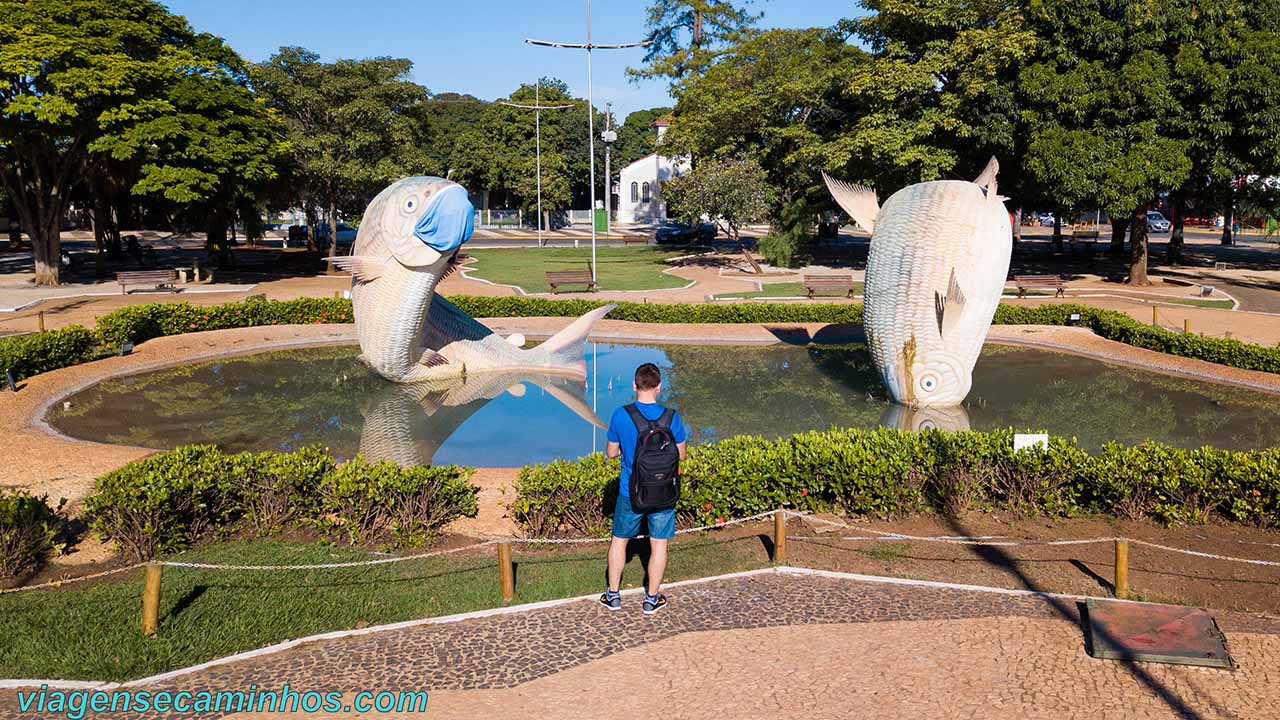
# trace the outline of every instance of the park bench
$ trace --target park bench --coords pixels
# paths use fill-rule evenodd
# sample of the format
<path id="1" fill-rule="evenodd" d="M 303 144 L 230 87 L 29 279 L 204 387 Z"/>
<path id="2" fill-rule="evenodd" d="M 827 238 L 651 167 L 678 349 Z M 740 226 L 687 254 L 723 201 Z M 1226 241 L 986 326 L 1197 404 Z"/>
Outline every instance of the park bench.
<path id="1" fill-rule="evenodd" d="M 1072 233 L 1071 243 L 1073 252 L 1078 244 L 1085 244 L 1092 251 L 1099 239 L 1099 230 L 1074 230 Z"/>
<path id="2" fill-rule="evenodd" d="M 128 294 L 127 285 L 154 285 L 154 289 L 159 290 L 164 289 L 173 292 L 179 292 L 175 286 L 178 276 L 176 269 L 163 270 L 128 271 L 116 273 L 116 281 L 122 286 L 122 294 Z"/>
<path id="3" fill-rule="evenodd" d="M 1062 297 L 1065 289 L 1065 284 L 1060 276 L 1044 275 L 1021 275 L 1015 277 L 1015 282 L 1018 292 L 1018 297 L 1024 297 L 1028 290 L 1053 288 L 1056 292 L 1055 297 Z"/>
<path id="4" fill-rule="evenodd" d="M 593 279 L 589 264 L 587 270 L 546 271 L 545 275 L 553 293 L 558 293 L 561 285 L 585 285 L 588 291 L 595 291 L 597 282 Z"/>
<path id="5" fill-rule="evenodd" d="M 814 296 L 815 292 L 828 291 L 844 291 L 847 297 L 852 297 L 854 286 L 854 281 L 851 275 L 804 275 L 803 284 L 810 299 Z"/>
<path id="6" fill-rule="evenodd" d="M 633 244 L 646 245 L 649 243 L 649 238 L 642 235 L 623 235 L 622 239 L 625 247 Z"/>

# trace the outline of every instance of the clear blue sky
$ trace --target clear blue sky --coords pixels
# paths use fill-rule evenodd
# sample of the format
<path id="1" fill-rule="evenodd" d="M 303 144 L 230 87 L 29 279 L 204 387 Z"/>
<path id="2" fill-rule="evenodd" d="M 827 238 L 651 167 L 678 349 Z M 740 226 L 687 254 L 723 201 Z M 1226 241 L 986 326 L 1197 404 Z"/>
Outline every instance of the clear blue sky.
<path id="1" fill-rule="evenodd" d="M 585 0 L 297 0 L 166 0 L 172 11 L 186 16 L 196 29 L 221 36 L 246 59 L 261 62 L 281 46 L 294 45 L 310 48 L 326 59 L 380 56 L 408 57 L 415 63 L 414 79 L 434 92 L 461 92 L 489 100 L 507 95 L 523 82 L 532 82 L 539 76 L 557 77 L 567 82 L 576 95 L 586 96 L 586 66 L 584 52 L 534 47 L 523 43 L 525 37 L 573 42 L 585 42 Z M 593 52 L 595 104 L 599 107 L 610 101 L 620 119 L 633 110 L 671 103 L 663 80 L 629 83 L 623 70 L 640 63 L 644 49 Z M 757 0 L 754 6 L 765 13 L 761 27 L 825 27 L 856 12 L 855 0 Z M 638 41 L 644 37 L 647 0 L 593 0 L 592 40 L 599 43 Z"/>

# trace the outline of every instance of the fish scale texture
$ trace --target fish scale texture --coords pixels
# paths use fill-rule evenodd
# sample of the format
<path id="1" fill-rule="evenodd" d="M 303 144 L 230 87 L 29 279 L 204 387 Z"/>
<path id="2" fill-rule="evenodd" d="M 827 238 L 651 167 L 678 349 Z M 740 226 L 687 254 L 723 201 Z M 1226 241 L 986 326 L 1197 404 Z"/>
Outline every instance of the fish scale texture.
<path id="1" fill-rule="evenodd" d="M 974 182 L 938 181 L 909 186 L 890 196 L 878 214 L 866 269 L 865 320 L 872 358 L 894 400 L 908 405 L 944 406 L 962 403 L 970 388 L 972 372 L 1002 292 L 1011 256 L 1011 226 L 1002 201 L 988 197 Z M 962 297 L 947 297 L 953 273 Z M 939 302 L 945 305 L 945 324 L 940 317 Z"/>

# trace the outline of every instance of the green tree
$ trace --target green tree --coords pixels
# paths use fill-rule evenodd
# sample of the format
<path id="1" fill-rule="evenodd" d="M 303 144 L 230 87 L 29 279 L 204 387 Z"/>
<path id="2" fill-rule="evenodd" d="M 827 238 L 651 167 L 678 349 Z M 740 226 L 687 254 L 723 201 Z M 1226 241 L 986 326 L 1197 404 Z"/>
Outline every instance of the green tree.
<path id="1" fill-rule="evenodd" d="M 168 94 L 174 83 L 216 70 L 224 51 L 207 36 L 197 37 L 182 17 L 171 14 L 161 4 L 147 0 L 31 0 L 0 3 L 0 146 L 3 152 L 0 177 L 13 200 L 24 228 L 32 239 L 37 285 L 56 285 L 59 281 L 60 225 L 70 191 L 82 180 L 94 153 L 112 152 L 111 141 L 100 142 L 108 131 L 119 132 L 136 118 L 163 117 L 174 112 Z M 204 157 L 204 148 L 182 143 L 182 151 Z"/>
<path id="2" fill-rule="evenodd" d="M 444 169 L 446 176 L 454 167 L 454 159 L 460 141 L 467 132 L 480 122 L 489 103 L 469 95 L 454 93 L 441 93 L 433 96 L 421 105 L 418 120 L 421 126 L 423 147 L 431 166 Z"/>
<path id="3" fill-rule="evenodd" d="M 763 14 L 750 12 L 745 8 L 752 4 L 752 0 L 736 3 L 731 0 L 657 0 L 649 6 L 647 22 L 649 47 L 644 58 L 645 66 L 638 69 L 628 69 L 628 74 L 635 80 L 664 77 L 670 79 L 673 88 L 688 77 L 699 75 L 718 50 L 741 41 Z"/>
<path id="4" fill-rule="evenodd" d="M 1191 175 L 1190 142 L 1175 131 L 1182 109 L 1176 96 L 1173 69 L 1165 38 L 1177 33 L 1182 9 L 1167 3 L 1132 2 L 1065 3 L 1034 3 L 1028 18 L 1040 38 L 1035 58 L 1023 69 L 1020 80 L 1031 128 L 1028 166 L 1050 193 L 1067 201 L 1092 194 L 1112 218 L 1129 218 L 1131 251 L 1129 284 L 1149 285 L 1145 212 L 1159 191 L 1182 186 Z"/>
<path id="5" fill-rule="evenodd" d="M 331 238 L 335 238 L 340 210 L 359 211 L 383 186 L 405 175 L 443 172 L 443 168 L 433 167 L 422 145 L 421 108 L 429 96 L 427 89 L 407 79 L 413 64 L 409 60 L 386 57 L 321 63 L 318 55 L 301 47 L 285 47 L 266 62 L 252 67 L 252 85 L 285 124 L 300 194 L 305 203 L 326 210 Z M 330 243 L 330 256 L 336 252 L 336 243 Z"/>
<path id="6" fill-rule="evenodd" d="M 657 107 L 636 111 L 628 114 L 621 126 L 617 127 L 618 139 L 613 147 L 613 159 L 616 167 L 620 169 L 655 151 L 656 147 L 656 134 L 652 126 L 653 122 L 673 112 L 672 107 Z"/>
<path id="7" fill-rule="evenodd" d="M 741 241 L 740 230 L 747 224 L 765 220 L 774 205 L 775 193 L 763 169 L 756 161 L 727 158 L 713 158 L 702 161 L 686 175 L 668 181 L 663 187 L 669 208 L 675 216 L 690 224 L 700 223 L 705 218 L 716 224 L 720 230 L 736 243 L 756 273 L 763 271 Z"/>
<path id="8" fill-rule="evenodd" d="M 858 116 L 843 90 L 846 83 L 867 59 L 865 53 L 849 44 L 842 33 L 819 29 L 764 31 L 723 51 L 699 77 L 689 79 L 679 90 L 676 119 L 665 141 L 673 151 L 698 157 L 721 156 L 752 158 L 764 168 L 775 194 L 775 205 L 769 213 L 777 230 L 762 247 L 771 262 L 784 262 L 810 240 L 817 212 L 832 203 L 820 179 L 820 170 L 836 162 L 830 154 L 837 141 Z"/>

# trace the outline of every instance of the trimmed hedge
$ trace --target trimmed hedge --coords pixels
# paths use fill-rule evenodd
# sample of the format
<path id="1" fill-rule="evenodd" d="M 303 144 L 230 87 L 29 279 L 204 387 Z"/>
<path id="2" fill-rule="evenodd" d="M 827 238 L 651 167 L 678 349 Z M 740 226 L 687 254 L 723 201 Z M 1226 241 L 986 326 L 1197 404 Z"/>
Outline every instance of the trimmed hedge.
<path id="1" fill-rule="evenodd" d="M 0 372 L 10 368 L 17 379 L 87 361 L 115 352 L 124 342 L 140 343 L 156 337 L 209 330 L 283 324 L 351 323 L 354 319 L 350 300 L 312 297 L 279 302 L 253 298 L 241 302 L 206 307 L 183 302 L 129 306 L 100 317 L 94 330 L 75 326 L 55 331 L 0 340 Z M 1280 373 L 1280 347 L 1267 347 L 1224 338 L 1207 338 L 1148 326 L 1120 312 L 1072 304 L 1051 304 L 1034 307 L 999 305 L 993 323 L 1009 325 L 1027 324 L 1068 325 L 1073 312 L 1081 316 L 1080 323 L 1102 337 L 1138 347 L 1250 370 Z M 727 304 L 655 304 L 622 302 L 608 315 L 612 319 L 651 323 L 826 323 L 861 324 L 864 309 L 858 304 L 801 304 L 748 302 Z M 575 317 L 608 303 L 589 299 L 566 300 L 518 296 L 496 297 L 456 296 L 448 299 L 474 317 Z"/>
<path id="2" fill-rule="evenodd" d="M 1024 514 L 1058 517 L 1099 514 L 1151 519 L 1164 523 L 1202 523 L 1215 518 L 1273 528 L 1280 527 L 1280 447 L 1256 452 L 1234 452 L 1208 448 L 1190 451 L 1152 443 L 1129 447 L 1111 444 L 1092 457 L 1071 440 L 1053 437 L 1048 450 L 1012 451 L 1013 431 L 944 433 L 936 431 L 915 433 L 883 428 L 871 431 L 849 429 L 805 433 L 777 441 L 744 436 L 692 448 L 682 470 L 683 489 L 677 512 L 687 525 L 701 525 L 786 507 L 805 512 L 837 512 L 884 517 L 928 511 L 959 512 L 970 509 L 1005 509 Z M 511 514 L 524 531 L 536 536 L 598 536 L 608 532 L 607 512 L 617 492 L 618 462 L 597 454 L 580 459 L 527 467 L 521 470 Z"/>
<path id="3" fill-rule="evenodd" d="M 58 541 L 61 524 L 60 512 L 66 500 L 60 502 L 56 509 L 47 505 L 47 496 L 36 497 L 21 491 L 10 490 L 0 487 L 0 579 L 12 578 L 26 572 L 38 570 L 52 552 L 61 552 L 62 546 Z"/>
<path id="4" fill-rule="evenodd" d="M 85 504 L 88 522 L 104 539 L 113 540 L 130 560 L 144 560 L 185 549 L 205 538 L 245 531 L 267 536 L 288 527 L 307 527 L 351 544 L 382 543 L 398 547 L 422 544 L 453 519 L 477 515 L 476 487 L 468 483 L 472 470 L 455 466 L 402 468 L 390 462 L 369 463 L 360 458 L 339 467 L 317 447 L 288 453 L 226 454 L 212 446 L 186 446 L 133 462 L 99 478 Z"/>

